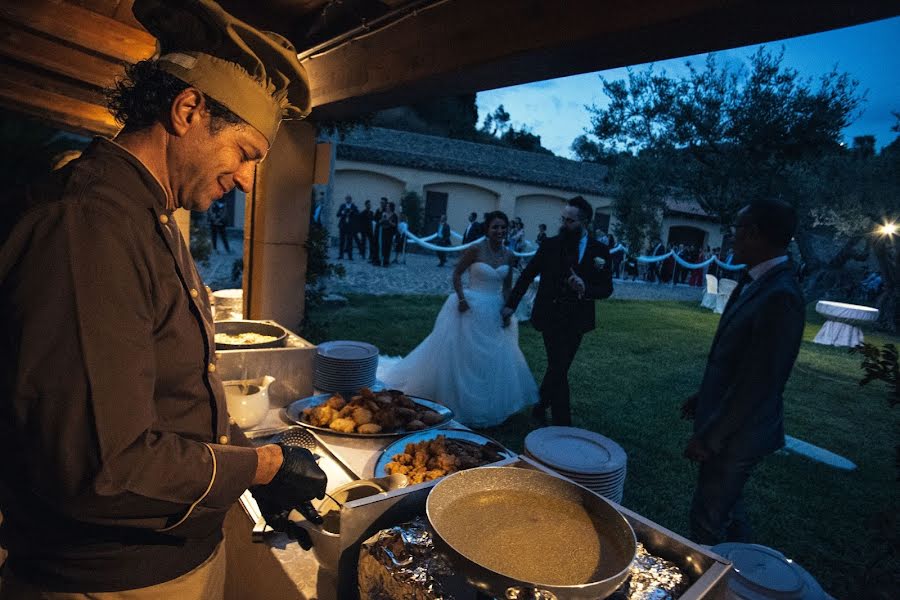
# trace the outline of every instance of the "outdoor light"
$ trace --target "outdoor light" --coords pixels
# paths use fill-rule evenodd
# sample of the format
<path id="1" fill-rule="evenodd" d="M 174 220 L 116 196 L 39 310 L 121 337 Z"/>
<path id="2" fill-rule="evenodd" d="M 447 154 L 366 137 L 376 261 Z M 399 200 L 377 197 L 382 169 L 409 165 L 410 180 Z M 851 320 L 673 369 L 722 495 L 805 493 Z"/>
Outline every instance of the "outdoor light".
<path id="1" fill-rule="evenodd" d="M 878 228 L 878 233 L 882 235 L 892 237 L 897 234 L 900 227 L 896 222 L 891 222 L 882 224 Z"/>

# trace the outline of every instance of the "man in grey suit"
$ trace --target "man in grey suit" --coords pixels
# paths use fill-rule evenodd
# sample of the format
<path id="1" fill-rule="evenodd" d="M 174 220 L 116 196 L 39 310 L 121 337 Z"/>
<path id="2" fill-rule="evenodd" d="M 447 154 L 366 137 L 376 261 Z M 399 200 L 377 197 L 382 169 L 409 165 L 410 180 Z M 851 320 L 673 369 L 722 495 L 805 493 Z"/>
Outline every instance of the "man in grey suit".
<path id="1" fill-rule="evenodd" d="M 741 499 L 743 487 L 760 459 L 784 446 L 783 409 L 783 391 L 798 353 L 804 327 L 804 300 L 787 255 L 787 248 L 797 226 L 797 214 L 791 206 L 778 201 L 763 201 L 748 205 L 739 212 L 734 227 L 734 262 L 746 264 L 748 268 L 725 308 L 712 344 L 700 390 L 686 401 L 681 409 L 684 417 L 694 419 L 694 432 L 684 451 L 686 457 L 701 464 L 690 514 L 691 538 L 700 543 L 712 545 L 725 541 L 748 542 L 751 534 Z"/>

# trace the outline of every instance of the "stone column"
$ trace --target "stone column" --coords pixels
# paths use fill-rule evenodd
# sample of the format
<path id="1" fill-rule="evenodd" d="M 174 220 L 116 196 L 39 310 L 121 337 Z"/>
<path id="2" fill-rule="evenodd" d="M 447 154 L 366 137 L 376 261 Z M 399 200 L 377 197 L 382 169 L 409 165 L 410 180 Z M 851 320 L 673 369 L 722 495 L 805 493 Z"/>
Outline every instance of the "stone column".
<path id="1" fill-rule="evenodd" d="M 295 332 L 303 318 L 306 262 L 307 254 L 304 246 L 309 230 L 309 215 L 315 163 L 315 127 L 306 121 L 284 121 L 268 156 L 258 168 L 253 193 L 247 196 L 244 242 L 244 314 L 253 319 L 272 319 Z"/>

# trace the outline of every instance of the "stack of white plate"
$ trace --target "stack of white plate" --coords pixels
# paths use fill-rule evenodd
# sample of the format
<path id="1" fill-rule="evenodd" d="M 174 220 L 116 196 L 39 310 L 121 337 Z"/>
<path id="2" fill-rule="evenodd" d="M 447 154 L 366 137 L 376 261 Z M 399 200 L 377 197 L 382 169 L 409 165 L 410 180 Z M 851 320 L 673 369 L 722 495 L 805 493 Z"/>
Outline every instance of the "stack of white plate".
<path id="1" fill-rule="evenodd" d="M 621 446 L 612 440 L 594 432 L 577 428 L 553 426 L 532 431 L 525 439 L 525 455 L 583 486 L 617 503 L 621 502 L 625 483 L 627 456 Z"/>
<path id="2" fill-rule="evenodd" d="M 318 345 L 314 363 L 314 389 L 324 392 L 356 392 L 363 387 L 371 387 L 375 384 L 379 353 L 378 348 L 368 343 L 355 341 L 329 341 Z"/>

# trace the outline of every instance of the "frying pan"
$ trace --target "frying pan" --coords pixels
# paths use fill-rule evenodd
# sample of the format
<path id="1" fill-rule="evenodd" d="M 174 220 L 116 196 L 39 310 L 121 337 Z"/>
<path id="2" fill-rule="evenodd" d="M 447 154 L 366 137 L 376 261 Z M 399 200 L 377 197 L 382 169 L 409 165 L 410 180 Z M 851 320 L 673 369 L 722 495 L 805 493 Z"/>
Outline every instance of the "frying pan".
<path id="1" fill-rule="evenodd" d="M 287 331 L 279 326 L 265 322 L 248 320 L 231 320 L 227 321 L 215 321 L 215 333 L 223 333 L 231 335 L 237 335 L 243 333 L 254 333 L 274 337 L 275 340 L 253 344 L 235 344 L 216 342 L 216 350 L 243 350 L 284 347 L 287 339 Z"/>
<path id="2" fill-rule="evenodd" d="M 431 491 L 426 502 L 426 513 L 433 530 L 436 545 L 470 584 L 485 594 L 500 598 L 539 598 L 545 600 L 592 600 L 606 598 L 626 580 L 636 549 L 636 538 L 630 525 L 614 507 L 601 497 L 573 483 L 542 472 L 514 467 L 484 467 L 454 473 L 440 481 Z"/>

